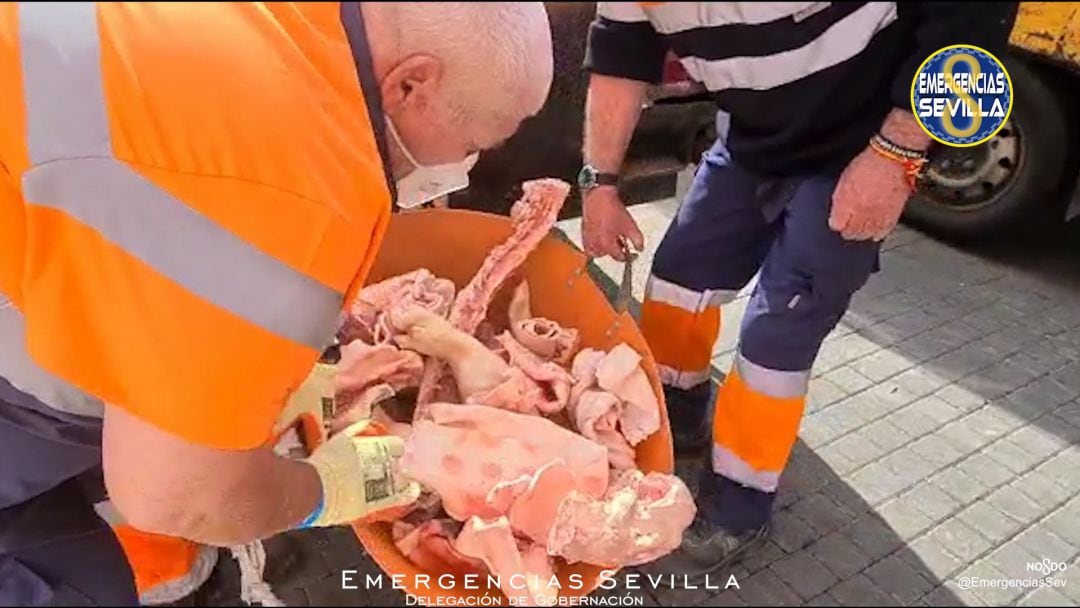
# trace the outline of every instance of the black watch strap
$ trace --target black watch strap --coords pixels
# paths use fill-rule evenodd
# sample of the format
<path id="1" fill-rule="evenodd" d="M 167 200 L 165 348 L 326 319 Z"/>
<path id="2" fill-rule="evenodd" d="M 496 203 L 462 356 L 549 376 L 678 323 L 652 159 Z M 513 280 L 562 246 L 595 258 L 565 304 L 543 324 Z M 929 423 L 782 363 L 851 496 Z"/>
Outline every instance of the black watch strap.
<path id="1" fill-rule="evenodd" d="M 612 173 L 605 173 L 597 172 L 595 182 L 597 186 L 617 185 L 619 180 L 619 175 Z"/>
<path id="2" fill-rule="evenodd" d="M 584 165 L 578 176 L 578 186 L 581 191 L 587 191 L 599 186 L 613 186 L 618 184 L 619 180 L 618 174 L 601 172 L 591 165 Z"/>

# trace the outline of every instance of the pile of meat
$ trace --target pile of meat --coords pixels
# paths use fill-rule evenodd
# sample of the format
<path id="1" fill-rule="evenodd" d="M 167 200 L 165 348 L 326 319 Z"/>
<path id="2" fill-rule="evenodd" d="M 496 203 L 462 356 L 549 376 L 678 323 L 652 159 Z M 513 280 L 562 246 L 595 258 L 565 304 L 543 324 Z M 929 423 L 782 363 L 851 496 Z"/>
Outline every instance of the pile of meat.
<path id="1" fill-rule="evenodd" d="M 551 179 L 528 182 L 512 212 L 513 234 L 490 253 L 474 277 L 459 293 L 452 282 L 422 268 L 367 287 L 359 295 L 339 333 L 341 348 L 337 389 L 340 412 L 335 421 L 336 429 L 369 415 L 407 441 L 400 472 L 424 486 L 425 494 L 406 516 L 392 524 L 398 549 L 429 573 L 477 574 L 480 580 L 498 580 L 504 594 L 524 605 L 540 605 L 560 593 L 554 577 L 556 559 L 619 568 L 652 561 L 675 549 L 694 516 L 694 505 L 686 486 L 675 476 L 637 470 L 634 448 L 661 427 L 659 405 L 636 351 L 623 343 L 607 352 L 580 347 L 578 331 L 532 315 L 528 283 L 511 284 L 516 271 L 550 230 L 569 191 L 566 183 Z M 503 287 L 513 290 L 507 319 L 489 319 L 488 308 Z"/>

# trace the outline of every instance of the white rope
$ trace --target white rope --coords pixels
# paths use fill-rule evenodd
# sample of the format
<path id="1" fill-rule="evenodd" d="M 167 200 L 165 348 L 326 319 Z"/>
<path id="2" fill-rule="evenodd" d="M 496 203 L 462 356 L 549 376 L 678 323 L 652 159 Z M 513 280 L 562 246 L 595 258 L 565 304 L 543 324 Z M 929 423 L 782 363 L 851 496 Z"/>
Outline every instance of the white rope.
<path id="1" fill-rule="evenodd" d="M 285 605 L 273 592 L 269 584 L 263 579 L 266 557 L 265 549 L 261 541 L 257 541 L 248 544 L 231 547 L 231 552 L 239 567 L 241 576 L 240 591 L 242 601 L 249 605 L 257 603 L 267 607 L 281 607 Z"/>

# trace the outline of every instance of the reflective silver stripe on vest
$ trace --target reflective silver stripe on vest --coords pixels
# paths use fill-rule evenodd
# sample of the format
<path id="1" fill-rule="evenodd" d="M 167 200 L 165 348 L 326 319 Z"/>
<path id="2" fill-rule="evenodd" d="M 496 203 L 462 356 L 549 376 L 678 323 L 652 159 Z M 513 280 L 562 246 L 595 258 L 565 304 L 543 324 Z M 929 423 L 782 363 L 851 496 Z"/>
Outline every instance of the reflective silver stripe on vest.
<path id="1" fill-rule="evenodd" d="M 103 418 L 104 410 L 102 402 L 41 368 L 30 358 L 25 348 L 25 324 L 23 316 L 10 302 L 6 296 L 0 293 L 0 375 L 17 389 L 32 396 L 51 408 L 70 414 L 89 417 Z"/>
<path id="2" fill-rule="evenodd" d="M 167 193 L 113 157 L 102 81 L 96 3 L 22 2 L 18 6 L 27 112 L 28 146 L 33 168 L 23 175 L 23 194 L 29 204 L 62 210 L 189 291 L 274 334 L 321 351 L 332 342 L 343 295 L 262 252 Z"/>

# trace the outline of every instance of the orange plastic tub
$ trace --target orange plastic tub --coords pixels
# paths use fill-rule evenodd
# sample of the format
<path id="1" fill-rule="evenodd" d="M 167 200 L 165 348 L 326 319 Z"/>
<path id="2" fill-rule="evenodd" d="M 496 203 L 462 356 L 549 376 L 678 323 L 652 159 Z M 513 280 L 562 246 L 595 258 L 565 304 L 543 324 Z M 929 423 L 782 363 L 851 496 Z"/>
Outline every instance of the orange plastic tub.
<path id="1" fill-rule="evenodd" d="M 659 379 L 654 360 L 634 320 L 627 314 L 618 314 L 586 273 L 586 257 L 571 246 L 549 234 L 530 256 L 520 273 L 529 281 L 533 313 L 579 330 L 582 346 L 607 350 L 624 342 L 642 355 L 644 368 L 661 405 L 661 429 L 637 447 L 636 462 L 643 472 L 672 473 L 674 464 L 671 435 Z M 490 250 L 509 236 L 513 230 L 508 217 L 446 208 L 396 214 L 389 226 L 385 241 L 368 280 L 369 284 L 423 267 L 442 277 L 452 280 L 460 289 L 471 279 Z M 508 605 L 507 601 L 497 588 L 488 588 L 486 580 L 454 581 L 439 579 L 441 572 L 422 572 L 395 547 L 388 523 L 358 524 L 353 526 L 359 540 L 385 574 L 382 584 L 389 587 L 395 574 L 399 588 L 430 605 L 446 605 L 448 598 L 486 597 L 485 606 L 494 598 L 497 605 Z M 601 567 L 588 564 L 565 565 L 557 564 L 556 573 L 560 580 L 560 597 L 588 595 L 600 582 Z M 505 316 L 511 290 L 504 288 L 492 305 L 495 319 Z M 424 578 L 416 575 L 427 575 L 427 586 L 422 585 Z M 515 278 L 507 282 L 510 287 L 517 283 Z"/>

